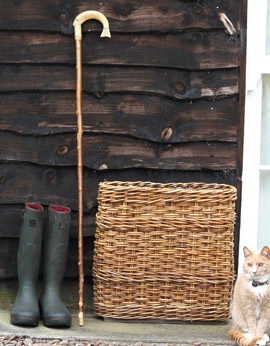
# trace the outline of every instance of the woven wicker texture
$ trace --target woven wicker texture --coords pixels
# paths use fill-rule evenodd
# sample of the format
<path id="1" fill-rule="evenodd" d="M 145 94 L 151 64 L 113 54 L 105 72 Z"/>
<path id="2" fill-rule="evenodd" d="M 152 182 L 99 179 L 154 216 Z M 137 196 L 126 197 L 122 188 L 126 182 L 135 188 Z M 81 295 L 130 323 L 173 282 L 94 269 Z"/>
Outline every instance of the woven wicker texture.
<path id="1" fill-rule="evenodd" d="M 162 184 L 146 182 L 115 182 L 100 183 L 98 197 L 99 206 L 97 216 L 97 225 L 94 256 L 94 308 L 96 314 L 107 318 L 124 319 L 152 319 L 193 321 L 197 320 L 210 321 L 223 321 L 229 317 L 234 272 L 233 263 L 233 228 L 235 217 L 235 208 L 236 190 L 233 186 L 217 184 L 189 183 Z"/>

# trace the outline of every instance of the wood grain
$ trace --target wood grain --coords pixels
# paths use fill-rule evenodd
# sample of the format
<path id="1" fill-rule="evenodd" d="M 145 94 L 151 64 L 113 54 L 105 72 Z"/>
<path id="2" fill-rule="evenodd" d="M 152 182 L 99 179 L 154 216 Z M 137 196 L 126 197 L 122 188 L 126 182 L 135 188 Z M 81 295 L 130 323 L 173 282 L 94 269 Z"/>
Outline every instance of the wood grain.
<path id="1" fill-rule="evenodd" d="M 191 69 L 211 69 L 234 68 L 239 66 L 238 47 L 238 38 L 232 39 L 225 33 L 221 31 L 208 32 L 193 31 L 173 34 L 160 34 L 162 35 L 148 34 L 142 35 L 114 34 L 113 39 L 100 39 L 96 34 L 89 34 L 85 35 L 82 45 L 83 54 L 82 59 L 83 64 L 125 65 L 142 66 L 149 66 Z M 64 64 L 75 64 L 75 46 L 73 37 L 67 37 L 56 34 L 52 34 L 21 32 L 0 32 L 0 42 L 1 48 L 0 63 L 26 63 L 39 64 L 43 63 Z"/>
<path id="2" fill-rule="evenodd" d="M 114 136 L 105 134 L 103 135 L 85 135 L 83 139 L 83 150 L 84 154 L 83 161 L 84 166 L 95 170 L 114 169 L 122 169 L 135 167 L 140 168 L 165 169 L 184 169 L 188 170 L 207 169 L 212 169 L 216 170 L 225 169 L 235 169 L 236 165 L 236 156 L 237 148 L 235 143 L 225 142 L 201 142 L 158 144 L 143 140 L 139 140 L 128 137 Z M 77 162 L 76 145 L 76 134 L 58 134 L 53 136 L 37 137 L 27 137 L 7 132 L 2 132 L 0 136 L 0 160 L 8 161 L 29 162 L 43 165 L 62 166 L 76 166 Z"/>
<path id="3" fill-rule="evenodd" d="M 44 205 L 57 204 L 70 207 L 73 210 L 77 210 L 77 180 L 76 167 L 53 167 L 34 165 L 27 163 L 4 163 L 2 162 L 0 166 L 0 204 L 13 204 L 24 203 L 28 201 L 32 202 L 36 201 Z M 97 207 L 95 199 L 97 194 L 98 182 L 95 172 L 84 171 L 84 188 L 85 202 L 84 206 L 85 212 L 95 212 Z"/>
<path id="4" fill-rule="evenodd" d="M 241 186 L 243 96 L 239 91 L 243 91 L 244 84 L 246 0 L 237 1 L 162 0 L 133 1 L 119 0 L 102 1 L 94 0 L 48 0 L 44 1 L 28 0 L 2 1 L 0 16 L 0 218 L 0 278 L 16 277 L 16 256 L 22 211 L 25 201 L 37 201 L 46 207 L 53 203 L 70 206 L 72 210 L 71 237 L 66 276 L 77 277 L 77 197 L 75 86 L 75 49 L 72 21 L 80 12 L 91 9 L 101 11 L 109 18 L 112 40 L 100 39 L 101 25 L 94 20 L 83 24 L 83 84 L 84 152 L 84 203 L 85 267 L 86 275 L 91 275 L 91 267 L 95 214 L 97 210 L 98 182 L 108 180 L 170 182 L 215 182 Z M 219 12 L 223 12 L 236 28 L 236 35 L 230 35 L 219 18 Z M 240 203 L 236 210 L 238 215 L 235 231 L 236 253 L 239 233 Z"/>
<path id="5" fill-rule="evenodd" d="M 0 234 L 12 234 L 17 237 L 18 225 L 20 223 L 21 211 L 25 202 L 36 202 L 40 203 L 46 207 L 51 204 L 58 204 L 70 207 L 73 211 L 77 211 L 78 206 L 77 201 L 77 188 L 76 167 L 57 167 L 43 166 L 27 163 L 8 163 L 2 162 L 0 166 L 0 214 L 2 222 L 0 224 Z M 138 169 L 133 168 L 122 170 L 107 170 L 97 171 L 84 169 L 84 212 L 89 214 L 90 219 L 85 221 L 85 227 L 91 227 L 92 223 L 91 219 L 94 215 L 97 209 L 98 205 L 96 200 L 99 182 L 104 181 L 143 181 L 162 182 L 166 183 L 171 182 L 202 182 L 211 183 L 211 182 L 236 185 L 236 178 L 235 171 L 226 169 L 222 170 L 195 170 L 191 171 L 185 170 L 170 170 Z M 12 225 L 16 224 L 16 230 L 11 231 Z M 75 219 L 76 223 L 76 214 L 72 214 Z M 91 232 L 90 230 L 84 232 Z"/>
<path id="6" fill-rule="evenodd" d="M 100 95 L 96 96 L 84 95 L 83 100 L 83 120 L 85 133 L 124 135 L 145 139 L 155 142 L 178 143 L 190 141 L 236 141 L 237 135 L 237 106 L 238 102 L 236 97 L 215 100 L 181 101 L 175 101 L 154 96 L 138 95 Z M 17 94 L 0 95 L 0 129 L 26 135 L 46 135 L 58 133 L 75 133 L 77 128 L 76 117 L 75 94 L 69 93 L 15 93 Z"/>
<path id="7" fill-rule="evenodd" d="M 239 25 L 239 18 L 238 13 L 239 5 L 239 1 L 229 0 L 222 2 L 218 0 L 212 0 L 208 3 L 202 3 L 196 0 L 185 1 L 183 0 L 139 0 L 130 2 L 115 0 L 106 1 L 92 0 L 71 1 L 51 0 L 40 2 L 33 0 L 22 0 L 18 1 L 8 1 L 1 8 L 0 30 L 31 30 L 60 32 L 64 34 L 73 34 L 72 22 L 78 14 L 89 9 L 93 10 L 97 10 L 105 14 L 109 21 L 112 32 L 131 32 L 168 31 L 198 29 L 198 28 L 206 30 L 213 29 L 225 29 L 222 23 L 219 19 L 218 12 L 224 12 L 237 28 Z M 94 22 L 83 26 L 85 31 L 91 30 L 100 31 L 100 25 Z"/>
<path id="8" fill-rule="evenodd" d="M 6 238 L 1 238 L 0 247 L 0 278 L 7 278 L 16 277 L 17 275 L 17 261 L 18 243 L 18 239 Z"/>
<path id="9" fill-rule="evenodd" d="M 238 93 L 238 69 L 211 71 L 185 71 L 176 69 L 128 67 L 101 67 L 83 66 L 83 91 L 90 93 L 127 93 L 153 94 L 179 100 L 188 99 L 195 99 L 209 97 L 231 96 Z M 23 91 L 75 91 L 76 85 L 74 67 L 69 66 L 45 65 L 37 66 L 21 65 L 17 66 L 4 65 L 0 67 L 0 92 Z"/>

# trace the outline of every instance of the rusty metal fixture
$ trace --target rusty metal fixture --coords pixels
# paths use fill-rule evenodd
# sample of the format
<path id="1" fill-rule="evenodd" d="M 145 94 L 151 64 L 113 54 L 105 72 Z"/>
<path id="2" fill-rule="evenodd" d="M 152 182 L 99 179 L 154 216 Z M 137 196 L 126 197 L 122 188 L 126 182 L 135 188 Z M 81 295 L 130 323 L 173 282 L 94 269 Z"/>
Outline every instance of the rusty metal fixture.
<path id="1" fill-rule="evenodd" d="M 83 257 L 83 160 L 82 141 L 83 133 L 82 110 L 82 63 L 81 59 L 82 51 L 81 47 L 82 33 L 81 26 L 85 21 L 93 19 L 100 21 L 104 27 L 100 37 L 111 37 L 107 18 L 101 13 L 97 11 L 86 11 L 79 14 L 75 19 L 73 23 L 74 29 L 74 34 L 76 46 L 76 105 L 77 127 L 77 164 L 78 186 L 78 247 L 79 287 L 79 306 L 78 317 L 79 325 L 83 326 L 83 298 L 84 280 Z"/>

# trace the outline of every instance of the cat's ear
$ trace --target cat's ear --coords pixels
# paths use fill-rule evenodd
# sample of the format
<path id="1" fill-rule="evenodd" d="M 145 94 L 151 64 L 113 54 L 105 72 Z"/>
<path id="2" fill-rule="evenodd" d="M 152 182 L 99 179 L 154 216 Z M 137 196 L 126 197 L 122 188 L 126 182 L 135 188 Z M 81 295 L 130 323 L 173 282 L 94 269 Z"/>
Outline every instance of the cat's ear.
<path id="1" fill-rule="evenodd" d="M 245 246 L 243 249 L 244 254 L 245 258 L 251 255 L 251 251 Z"/>
<path id="2" fill-rule="evenodd" d="M 262 255 L 268 259 L 270 259 L 270 251 L 269 247 L 266 246 L 265 245 L 261 251 L 261 255 Z"/>

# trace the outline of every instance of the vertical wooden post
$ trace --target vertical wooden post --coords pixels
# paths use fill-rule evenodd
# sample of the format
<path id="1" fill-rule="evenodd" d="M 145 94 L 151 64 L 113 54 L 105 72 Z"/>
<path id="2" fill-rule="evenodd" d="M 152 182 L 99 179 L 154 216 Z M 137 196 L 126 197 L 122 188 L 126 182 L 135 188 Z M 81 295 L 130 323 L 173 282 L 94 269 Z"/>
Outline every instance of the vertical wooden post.
<path id="1" fill-rule="evenodd" d="M 76 105 L 77 127 L 77 166 L 78 188 L 78 258 L 79 280 L 79 289 L 78 293 L 79 297 L 78 316 L 78 322 L 80 326 L 83 326 L 83 304 L 84 282 L 83 253 L 83 155 L 82 144 L 83 132 L 82 109 L 82 80 L 81 43 L 82 37 L 81 26 L 86 20 L 93 19 L 99 20 L 103 26 L 103 30 L 100 37 L 111 37 L 110 34 L 108 21 L 104 15 L 97 11 L 85 11 L 78 15 L 73 22 L 76 47 Z"/>

